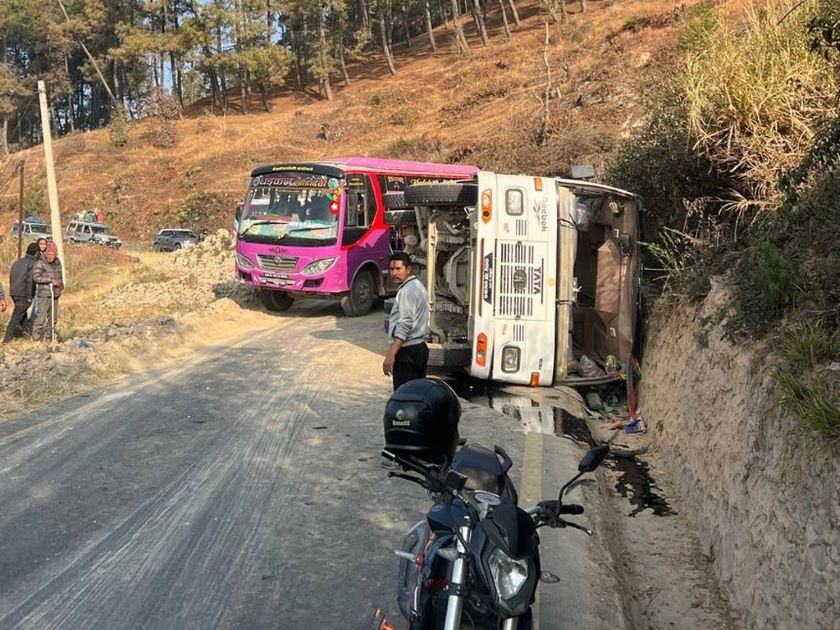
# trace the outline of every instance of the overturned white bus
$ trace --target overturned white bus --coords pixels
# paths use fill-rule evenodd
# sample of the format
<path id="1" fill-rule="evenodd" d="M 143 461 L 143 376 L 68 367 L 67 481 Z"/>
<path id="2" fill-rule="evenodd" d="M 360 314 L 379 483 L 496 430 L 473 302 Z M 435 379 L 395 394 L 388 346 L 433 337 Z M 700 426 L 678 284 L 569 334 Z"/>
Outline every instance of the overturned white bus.
<path id="1" fill-rule="evenodd" d="M 640 259 L 638 238 L 643 204 L 640 197 L 630 192 L 586 181 L 480 172 L 470 181 L 409 186 L 405 191 L 403 205 L 392 201 L 385 220 L 399 231 L 404 247 L 424 269 L 430 300 L 430 365 L 451 368 L 464 366 L 473 377 L 534 386 L 561 384 L 574 385 L 595 384 L 618 378 L 618 369 L 627 364 L 633 351 L 639 300 Z"/>

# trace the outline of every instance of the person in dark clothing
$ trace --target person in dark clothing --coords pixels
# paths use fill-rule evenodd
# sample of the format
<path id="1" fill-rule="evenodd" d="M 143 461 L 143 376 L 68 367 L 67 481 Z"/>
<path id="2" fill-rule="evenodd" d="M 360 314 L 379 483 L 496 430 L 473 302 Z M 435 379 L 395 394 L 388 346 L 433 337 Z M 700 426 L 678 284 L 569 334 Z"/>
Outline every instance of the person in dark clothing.
<path id="1" fill-rule="evenodd" d="M 32 270 L 32 278 L 37 286 L 36 297 L 38 312 L 33 328 L 33 338 L 40 339 L 45 339 L 58 320 L 58 302 L 64 287 L 61 261 L 57 257 L 57 245 L 53 242 L 49 242 L 43 256 L 35 261 Z"/>
<path id="2" fill-rule="evenodd" d="M 38 258 L 39 249 L 37 243 L 32 242 L 27 248 L 25 256 L 14 263 L 11 268 L 9 279 L 9 292 L 14 304 L 14 309 L 2 343 L 7 343 L 27 328 L 27 311 L 33 299 L 33 291 L 32 268 Z"/>

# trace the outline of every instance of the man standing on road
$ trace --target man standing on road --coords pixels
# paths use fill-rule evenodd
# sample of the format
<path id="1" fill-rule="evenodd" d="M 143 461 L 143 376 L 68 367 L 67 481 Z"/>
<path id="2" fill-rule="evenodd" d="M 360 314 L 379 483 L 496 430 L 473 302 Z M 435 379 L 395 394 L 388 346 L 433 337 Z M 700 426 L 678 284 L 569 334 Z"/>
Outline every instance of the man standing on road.
<path id="1" fill-rule="evenodd" d="M 27 311 L 33 299 L 32 269 L 37 259 L 38 245 L 33 242 L 27 248 L 25 256 L 13 264 L 10 271 L 10 285 L 9 292 L 14 302 L 14 309 L 2 343 L 9 343 L 18 333 L 26 328 Z"/>
<path id="2" fill-rule="evenodd" d="M 390 258 L 389 270 L 392 280 L 400 285 L 390 314 L 388 330 L 388 338 L 390 345 L 383 361 L 383 373 L 387 376 L 392 374 L 394 390 L 407 381 L 426 377 L 429 351 L 425 341 L 428 326 L 429 312 L 428 296 L 424 285 L 411 273 L 411 260 L 406 252 L 394 252 Z"/>
<path id="3" fill-rule="evenodd" d="M 53 328 L 58 319 L 58 301 L 63 289 L 63 277 L 61 261 L 57 257 L 57 246 L 53 241 L 49 241 L 43 257 L 38 259 L 33 265 L 32 278 L 36 285 L 37 316 L 33 328 L 33 338 L 42 339 L 46 337 L 49 328 Z"/>

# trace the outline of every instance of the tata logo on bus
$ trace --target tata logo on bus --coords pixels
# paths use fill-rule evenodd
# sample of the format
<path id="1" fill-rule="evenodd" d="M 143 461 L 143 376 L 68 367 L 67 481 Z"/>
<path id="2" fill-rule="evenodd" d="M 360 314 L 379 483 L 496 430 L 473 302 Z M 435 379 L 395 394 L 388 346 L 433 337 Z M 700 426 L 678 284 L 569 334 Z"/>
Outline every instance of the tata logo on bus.
<path id="1" fill-rule="evenodd" d="M 533 210 L 537 218 L 541 231 L 546 232 L 548 229 L 547 204 L 547 200 L 545 197 L 535 200 L 533 207 Z"/>
<path id="2" fill-rule="evenodd" d="M 536 295 L 542 293 L 542 268 L 536 268 L 532 269 L 532 279 L 531 277 L 532 285 L 532 294 Z"/>
<path id="3" fill-rule="evenodd" d="M 489 304 L 492 302 L 493 290 L 493 254 L 489 254 L 484 257 L 482 264 L 482 297 L 483 301 Z"/>

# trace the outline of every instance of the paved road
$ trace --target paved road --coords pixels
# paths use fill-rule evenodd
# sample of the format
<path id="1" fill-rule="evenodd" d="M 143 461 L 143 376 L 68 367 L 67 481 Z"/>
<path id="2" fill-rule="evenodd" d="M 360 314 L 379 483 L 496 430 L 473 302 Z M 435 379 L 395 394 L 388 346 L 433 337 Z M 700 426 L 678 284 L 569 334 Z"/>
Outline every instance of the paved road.
<path id="1" fill-rule="evenodd" d="M 0 628 L 151 628 L 242 628 L 337 629 L 366 628 L 373 609 L 381 607 L 398 620 L 394 599 L 395 558 L 392 554 L 409 525 L 420 519 L 427 502 L 419 487 L 386 477 L 380 465 L 381 416 L 390 386 L 381 373 L 381 312 L 348 320 L 334 304 L 303 303 L 277 319 L 275 328 L 256 336 L 245 336 L 225 347 L 210 347 L 155 372 L 143 374 L 0 425 Z M 574 532 L 545 531 L 543 566 L 564 578 L 559 585 L 543 585 L 540 602 L 540 628 L 615 626 L 614 597 L 604 594 L 606 581 L 596 568 L 601 553 L 594 541 Z M 571 475 L 581 450 L 566 440 L 537 433 L 518 433 L 508 416 L 467 403 L 460 433 L 475 442 L 504 444 L 513 456 L 523 501 L 553 495 L 561 480 Z"/>

